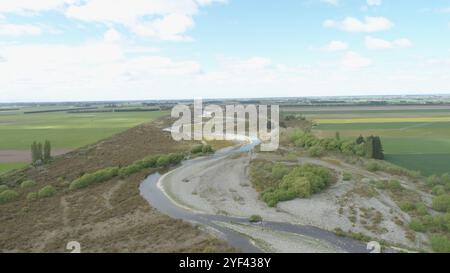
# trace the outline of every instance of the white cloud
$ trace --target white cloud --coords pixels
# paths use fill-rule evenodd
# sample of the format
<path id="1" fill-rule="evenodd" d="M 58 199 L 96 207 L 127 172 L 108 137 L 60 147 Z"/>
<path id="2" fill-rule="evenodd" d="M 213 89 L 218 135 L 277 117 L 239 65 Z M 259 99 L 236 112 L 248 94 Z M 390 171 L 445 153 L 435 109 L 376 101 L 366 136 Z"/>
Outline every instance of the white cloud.
<path id="1" fill-rule="evenodd" d="M 339 4 L 339 0 L 320 0 L 320 1 L 331 5 L 336 6 Z"/>
<path id="2" fill-rule="evenodd" d="M 77 0 L 4 0 L 0 2 L 0 13 L 33 13 L 52 10 L 56 9 L 60 9 L 70 4 L 76 3 L 80 1 Z"/>
<path id="3" fill-rule="evenodd" d="M 388 41 L 383 39 L 371 37 L 372 36 L 367 36 L 365 39 L 365 44 L 368 49 L 375 50 L 389 49 L 404 48 L 408 48 L 412 46 L 413 45 L 411 41 L 409 39 L 403 38 L 392 41 Z"/>
<path id="4" fill-rule="evenodd" d="M 121 40 L 122 38 L 121 34 L 113 28 L 110 29 L 104 33 L 104 40 L 107 42 L 117 42 Z"/>
<path id="5" fill-rule="evenodd" d="M 323 22 L 323 26 L 329 28 L 336 28 L 348 32 L 367 32 L 365 33 L 384 31 L 392 28 L 394 24 L 388 19 L 383 17 L 365 17 L 362 21 L 356 18 L 352 17 L 347 17 L 340 21 L 330 20 L 330 19 Z"/>
<path id="6" fill-rule="evenodd" d="M 372 64 L 372 60 L 361 55 L 355 52 L 350 51 L 345 54 L 341 62 L 342 67 L 346 69 L 358 69 L 370 66 Z"/>
<path id="7" fill-rule="evenodd" d="M 170 1 L 164 0 L 155 0 L 151 1 L 145 0 L 134 0 L 131 6 L 128 0 L 116 0 L 112 6 L 110 0 L 90 0 L 80 4 L 70 6 L 65 13 L 67 17 L 89 22 L 98 22 L 108 24 L 119 24 L 124 26 L 136 34 L 141 36 L 164 40 L 181 41 L 192 39 L 184 33 L 194 26 L 193 16 L 198 13 L 199 7 L 217 2 L 226 3 L 226 1 L 208 0 L 174 0 Z"/>
<path id="8" fill-rule="evenodd" d="M 4 24 L 0 22 L 0 36 L 11 36 L 32 35 L 40 35 L 42 32 L 41 28 L 39 27 L 28 24 L 22 24 L 24 25 L 18 24 Z"/>
<path id="9" fill-rule="evenodd" d="M 367 5 L 372 6 L 380 6 L 382 4 L 382 0 L 367 0 Z"/>
<path id="10" fill-rule="evenodd" d="M 330 52 L 332 52 L 346 50 L 349 48 L 348 44 L 344 42 L 340 41 L 332 41 L 326 45 L 323 48 L 322 46 L 322 50 Z"/>
<path id="11" fill-rule="evenodd" d="M 183 41 L 192 39 L 184 33 L 194 26 L 194 17 L 202 6 L 206 6 L 215 3 L 228 3 L 224 0 L 133 0 L 131 4 L 129 0 L 59 0 L 8 0 L 6 1 L 0 1 L 0 14 L 5 13 L 33 14 L 41 12 L 57 10 L 69 18 L 89 22 L 96 22 L 104 24 L 110 27 L 116 25 L 121 25 L 138 35 L 162 40 Z"/>

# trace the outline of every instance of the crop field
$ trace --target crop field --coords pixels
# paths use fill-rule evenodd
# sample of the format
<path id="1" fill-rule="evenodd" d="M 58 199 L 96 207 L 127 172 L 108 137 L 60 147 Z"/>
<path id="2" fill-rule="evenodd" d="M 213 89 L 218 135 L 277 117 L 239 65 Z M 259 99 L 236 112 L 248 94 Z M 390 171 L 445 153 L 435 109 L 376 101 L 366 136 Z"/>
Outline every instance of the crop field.
<path id="1" fill-rule="evenodd" d="M 355 138 L 359 136 L 377 135 L 381 137 L 387 160 L 400 166 L 419 171 L 424 175 L 439 174 L 450 172 L 450 109 L 424 109 L 418 106 L 416 110 L 407 109 L 403 111 L 399 109 L 392 110 L 387 108 L 379 111 L 357 110 L 353 111 L 334 109 L 330 111 L 315 111 L 311 109 L 307 111 L 295 110 L 315 122 L 314 132 L 320 136 L 333 136 L 337 130 L 343 138 Z"/>
<path id="2" fill-rule="evenodd" d="M 33 141 L 38 141 L 43 142 L 45 139 L 51 141 L 53 152 L 58 153 L 86 145 L 108 137 L 145 122 L 148 122 L 169 112 L 163 111 L 141 112 L 118 112 L 96 113 L 74 113 L 58 112 L 44 113 L 24 114 L 22 109 L 20 110 L 0 112 L 0 158 L 0 173 L 23 166 L 26 160 L 19 160 L 15 157 L 9 155 L 17 151 L 23 153 L 24 150 L 28 150 Z M 2 151 L 8 151 L 8 156 L 2 155 Z M 35 110 L 33 108 L 25 110 Z M 10 163 L 8 159 L 11 158 Z"/>

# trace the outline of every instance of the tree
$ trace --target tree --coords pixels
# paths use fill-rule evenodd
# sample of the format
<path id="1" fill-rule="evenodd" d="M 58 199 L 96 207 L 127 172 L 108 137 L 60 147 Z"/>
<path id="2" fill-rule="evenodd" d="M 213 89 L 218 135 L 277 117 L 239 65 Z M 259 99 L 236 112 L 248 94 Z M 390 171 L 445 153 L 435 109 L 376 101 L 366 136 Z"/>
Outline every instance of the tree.
<path id="1" fill-rule="evenodd" d="M 37 143 L 37 154 L 38 160 L 41 160 L 42 162 L 43 158 L 43 150 L 42 143 L 38 142 L 40 143 Z"/>
<path id="2" fill-rule="evenodd" d="M 379 136 L 377 136 L 373 138 L 373 158 L 380 160 L 384 160 L 384 153 L 383 148 L 381 142 L 381 140 Z"/>
<path id="3" fill-rule="evenodd" d="M 34 163 L 39 159 L 37 151 L 37 143 L 35 142 L 33 142 L 31 146 L 31 151 L 32 163 Z"/>
<path id="4" fill-rule="evenodd" d="M 366 157 L 371 158 L 373 158 L 374 153 L 373 140 L 373 136 L 369 136 L 371 137 L 367 137 L 365 141 L 365 153 Z"/>
<path id="5" fill-rule="evenodd" d="M 356 144 L 360 144 L 365 143 L 364 137 L 361 135 L 356 139 Z"/>
<path id="6" fill-rule="evenodd" d="M 44 162 L 48 162 L 51 158 L 51 145 L 50 141 L 46 140 L 44 143 L 44 145 L 43 158 Z"/>

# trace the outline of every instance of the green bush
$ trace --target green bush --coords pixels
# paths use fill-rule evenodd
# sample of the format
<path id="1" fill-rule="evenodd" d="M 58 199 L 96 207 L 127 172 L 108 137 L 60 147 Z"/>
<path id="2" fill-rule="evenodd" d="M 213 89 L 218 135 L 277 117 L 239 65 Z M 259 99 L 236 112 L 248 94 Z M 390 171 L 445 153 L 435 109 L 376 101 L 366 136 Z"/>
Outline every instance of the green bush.
<path id="1" fill-rule="evenodd" d="M 38 199 L 38 193 L 36 192 L 31 192 L 29 193 L 28 193 L 27 197 L 26 197 L 28 201 L 34 201 Z"/>
<path id="2" fill-rule="evenodd" d="M 271 177 L 275 180 L 280 180 L 286 175 L 289 173 L 290 169 L 286 166 L 280 163 L 276 163 L 272 168 L 271 173 Z"/>
<path id="3" fill-rule="evenodd" d="M 350 173 L 344 172 L 343 176 L 343 180 L 345 181 L 349 181 L 352 180 L 352 174 Z"/>
<path id="4" fill-rule="evenodd" d="M 395 180 L 390 180 L 388 183 L 388 188 L 391 190 L 402 190 L 403 188 L 400 182 L 401 181 Z"/>
<path id="5" fill-rule="evenodd" d="M 0 193 L 0 204 L 2 204 L 13 201 L 19 197 L 19 195 L 16 191 L 12 190 L 6 190 Z"/>
<path id="6" fill-rule="evenodd" d="M 212 147 L 209 145 L 203 145 L 202 149 L 202 153 L 206 154 L 208 153 L 212 153 L 213 151 Z"/>
<path id="7" fill-rule="evenodd" d="M 380 170 L 380 168 L 379 164 L 378 164 L 375 162 L 370 162 L 366 165 L 366 169 L 371 172 L 375 172 Z"/>
<path id="8" fill-rule="evenodd" d="M 197 154 L 202 152 L 203 146 L 202 144 L 198 145 L 197 145 L 192 148 L 191 151 L 192 154 Z"/>
<path id="9" fill-rule="evenodd" d="M 428 214 L 428 208 L 424 203 L 420 202 L 419 202 L 415 204 L 416 209 L 415 207 L 415 212 L 419 215 L 423 216 Z"/>
<path id="10" fill-rule="evenodd" d="M 28 188 L 36 186 L 36 182 L 32 180 L 27 180 L 21 183 L 21 188 Z"/>
<path id="11" fill-rule="evenodd" d="M 8 186 L 4 185 L 0 185 L 0 193 L 4 191 L 8 190 Z"/>
<path id="12" fill-rule="evenodd" d="M 438 234 L 434 234 L 430 236 L 430 238 L 431 246 L 434 251 L 440 253 L 450 253 L 450 240 L 447 236 Z"/>
<path id="13" fill-rule="evenodd" d="M 434 210 L 442 212 L 450 212 L 450 195 L 441 195 L 434 198 L 433 199 L 432 206 Z"/>
<path id="14" fill-rule="evenodd" d="M 440 177 L 436 175 L 431 175 L 433 176 L 428 177 L 426 181 L 426 184 L 430 187 L 432 187 L 443 184 L 441 183 L 441 179 Z"/>
<path id="15" fill-rule="evenodd" d="M 262 218 L 260 215 L 251 215 L 249 218 L 249 222 L 253 223 L 257 223 L 262 222 L 263 219 Z"/>
<path id="16" fill-rule="evenodd" d="M 262 198 L 270 207 L 276 206 L 278 202 L 287 201 L 296 198 L 307 198 L 316 193 L 326 188 L 332 182 L 332 176 L 330 171 L 324 167 L 308 164 L 295 168 L 286 175 L 283 178 L 276 186 L 269 188 L 262 193 Z"/>
<path id="17" fill-rule="evenodd" d="M 424 224 L 418 219 L 414 219 L 416 218 L 412 219 L 409 225 L 409 227 L 413 230 L 417 232 L 426 232 L 426 228 Z"/>
<path id="18" fill-rule="evenodd" d="M 201 145 L 197 145 L 192 148 L 191 151 L 192 154 L 203 154 L 212 153 L 213 151 L 212 147 L 210 145 L 206 145 L 200 144 Z"/>
<path id="19" fill-rule="evenodd" d="M 47 198 L 52 196 L 56 194 L 56 190 L 53 186 L 49 185 L 46 186 L 39 190 L 37 194 L 39 198 Z"/>
<path id="20" fill-rule="evenodd" d="M 145 167 L 144 163 L 141 161 L 139 161 L 127 166 L 120 169 L 118 174 L 122 177 L 126 177 L 130 175 L 138 172 L 144 169 Z"/>
<path id="21" fill-rule="evenodd" d="M 97 171 L 93 173 L 84 174 L 83 176 L 73 181 L 70 185 L 70 190 L 74 190 L 86 187 L 92 184 L 105 182 L 106 181 L 118 175 L 119 171 L 119 167 L 110 167 L 108 168 L 102 169 Z"/>
<path id="22" fill-rule="evenodd" d="M 415 203 L 414 203 L 407 201 L 402 201 L 404 202 L 400 202 L 399 206 L 402 211 L 408 212 L 412 211 L 416 209 L 416 207 Z"/>
<path id="23" fill-rule="evenodd" d="M 320 157 L 324 155 L 324 148 L 321 147 L 321 146 L 315 145 L 317 146 L 313 146 L 308 150 L 309 156 L 314 157 Z"/>
<path id="24" fill-rule="evenodd" d="M 446 192 L 444 186 L 440 185 L 435 185 L 437 186 L 434 186 L 432 190 L 432 194 L 437 196 L 441 195 L 444 195 Z"/>

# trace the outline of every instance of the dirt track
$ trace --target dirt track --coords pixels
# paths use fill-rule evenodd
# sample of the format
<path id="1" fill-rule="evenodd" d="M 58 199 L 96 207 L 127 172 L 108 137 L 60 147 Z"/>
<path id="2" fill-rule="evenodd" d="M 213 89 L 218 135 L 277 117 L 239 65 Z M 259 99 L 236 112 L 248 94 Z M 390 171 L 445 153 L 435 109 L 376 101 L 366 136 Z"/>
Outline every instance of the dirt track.
<path id="1" fill-rule="evenodd" d="M 30 163 L 31 161 L 31 155 L 29 150 L 0 150 L 0 163 L 14 163 L 19 162 Z M 67 153 L 71 151 L 71 149 L 57 149 L 52 151 L 52 155 L 54 156 L 58 156 Z"/>

